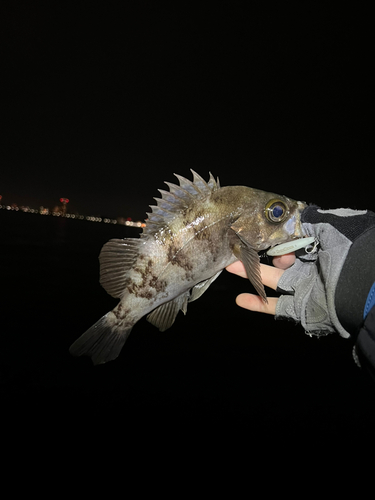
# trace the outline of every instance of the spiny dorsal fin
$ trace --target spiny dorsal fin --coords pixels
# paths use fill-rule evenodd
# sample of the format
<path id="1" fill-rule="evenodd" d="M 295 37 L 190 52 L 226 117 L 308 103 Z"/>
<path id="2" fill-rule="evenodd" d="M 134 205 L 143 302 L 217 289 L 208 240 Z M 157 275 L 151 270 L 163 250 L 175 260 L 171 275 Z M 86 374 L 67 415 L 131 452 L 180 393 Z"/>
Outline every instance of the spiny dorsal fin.
<path id="1" fill-rule="evenodd" d="M 215 182 L 215 180 L 213 176 L 212 176 L 211 172 L 209 172 L 210 178 L 208 182 L 208 185 L 213 191 L 219 189 L 220 187 L 219 177 Z"/>
<path id="2" fill-rule="evenodd" d="M 215 180 L 211 173 L 210 171 L 209 173 L 210 178 L 207 184 L 201 176 L 191 169 L 191 171 L 193 174 L 193 182 L 203 193 L 208 194 L 212 191 L 216 190 L 220 187 L 219 183 L 219 179 L 217 179 L 217 183 Z"/>
<path id="3" fill-rule="evenodd" d="M 200 196 L 202 195 L 202 192 L 197 185 L 193 182 L 177 174 L 174 174 L 177 178 L 179 180 L 180 186 L 191 194 L 195 196 L 197 195 Z"/>
<path id="4" fill-rule="evenodd" d="M 220 187 L 219 180 L 215 181 L 214 177 L 209 173 L 210 177 L 208 183 L 198 174 L 192 170 L 193 178 L 193 182 L 177 174 L 174 174 L 179 181 L 179 185 L 168 182 L 164 182 L 169 186 L 169 191 L 159 189 L 162 198 L 154 198 L 158 205 L 149 206 L 153 211 L 147 214 L 148 218 L 146 226 L 143 231 L 142 236 L 153 234 L 180 214 L 180 212 L 188 207 L 197 199 L 204 199 Z"/>
<path id="5" fill-rule="evenodd" d="M 123 293 L 127 283 L 129 270 L 131 269 L 138 255 L 140 245 L 145 242 L 138 238 L 126 238 L 124 239 L 112 239 L 103 246 L 99 256 L 100 266 L 100 283 L 107 292 L 112 296 L 119 299 Z"/>

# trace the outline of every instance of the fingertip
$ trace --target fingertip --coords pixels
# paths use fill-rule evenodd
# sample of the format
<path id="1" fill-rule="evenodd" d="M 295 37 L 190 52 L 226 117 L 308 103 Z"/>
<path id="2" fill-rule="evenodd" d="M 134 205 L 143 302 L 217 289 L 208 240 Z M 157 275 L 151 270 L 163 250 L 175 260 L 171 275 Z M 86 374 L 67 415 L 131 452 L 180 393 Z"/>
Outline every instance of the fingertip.
<path id="1" fill-rule="evenodd" d="M 235 300 L 237 305 L 241 307 L 245 307 L 245 296 L 250 294 L 248 294 L 242 293 L 237 296 Z"/>
<path id="2" fill-rule="evenodd" d="M 236 297 L 236 301 L 237 305 L 248 310 L 255 312 L 260 312 L 275 315 L 276 305 L 278 299 L 274 297 L 267 297 L 268 302 L 266 304 L 260 296 L 246 293 L 242 293 Z"/>
<path id="3" fill-rule="evenodd" d="M 290 267 L 295 261 L 296 260 L 295 253 L 293 252 L 291 253 L 286 254 L 279 256 L 277 256 L 273 258 L 273 265 L 278 268 L 281 269 L 286 269 Z"/>
<path id="4" fill-rule="evenodd" d="M 264 303 L 261 297 L 257 295 L 246 293 L 242 293 L 236 297 L 236 301 L 237 305 L 243 308 L 253 311 L 258 312 L 261 310 L 262 306 Z"/>

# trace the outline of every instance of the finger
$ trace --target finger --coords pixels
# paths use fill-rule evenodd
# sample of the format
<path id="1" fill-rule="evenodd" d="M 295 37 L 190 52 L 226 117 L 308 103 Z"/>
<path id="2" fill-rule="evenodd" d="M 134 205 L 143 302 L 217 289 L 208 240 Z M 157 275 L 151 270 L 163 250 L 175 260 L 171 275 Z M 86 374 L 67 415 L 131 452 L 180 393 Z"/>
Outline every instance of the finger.
<path id="1" fill-rule="evenodd" d="M 261 277 L 263 284 L 275 290 L 276 290 L 278 281 L 285 270 L 264 264 L 260 264 Z M 244 266 L 241 261 L 237 261 L 226 268 L 228 271 L 238 275 L 244 278 L 247 278 L 247 275 Z"/>
<path id="2" fill-rule="evenodd" d="M 276 267 L 270 266 L 263 264 L 260 265 L 261 269 L 261 273 L 262 283 L 266 286 L 276 290 L 278 282 L 285 270 Z"/>
<path id="3" fill-rule="evenodd" d="M 273 265 L 278 268 L 282 269 L 286 269 L 290 267 L 295 261 L 296 259 L 294 251 L 293 253 L 289 253 L 281 256 L 274 257 L 273 260 Z"/>
<path id="4" fill-rule="evenodd" d="M 290 267 L 296 261 L 295 253 L 289 253 L 281 256 L 277 256 L 273 258 L 273 265 L 280 269 L 286 269 Z M 242 277 L 246 278 L 247 276 L 245 269 L 241 261 L 236 261 L 225 268 L 230 272 L 238 275 Z"/>
<path id="5" fill-rule="evenodd" d="M 237 305 L 243 308 L 247 309 L 251 311 L 258 312 L 275 315 L 277 301 L 279 299 L 275 297 L 268 297 L 268 303 L 266 303 L 262 300 L 260 296 L 246 293 L 244 293 L 237 296 L 236 301 Z"/>
<path id="6" fill-rule="evenodd" d="M 242 262 L 238 260 L 226 267 L 226 270 L 234 274 L 236 274 L 244 278 L 247 278 L 247 275 L 244 266 Z"/>

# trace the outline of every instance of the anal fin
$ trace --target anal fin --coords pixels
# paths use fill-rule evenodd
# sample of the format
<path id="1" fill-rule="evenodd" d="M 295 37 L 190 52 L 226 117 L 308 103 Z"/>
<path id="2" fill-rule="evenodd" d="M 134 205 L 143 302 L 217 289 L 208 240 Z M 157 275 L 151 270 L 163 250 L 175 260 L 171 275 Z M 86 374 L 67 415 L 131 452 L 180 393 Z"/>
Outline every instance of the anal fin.
<path id="1" fill-rule="evenodd" d="M 188 298 L 189 298 L 189 291 L 184 293 L 172 300 L 161 305 L 155 309 L 148 315 L 146 319 L 152 324 L 158 328 L 162 332 L 166 330 L 172 326 L 180 309 L 186 314 Z"/>

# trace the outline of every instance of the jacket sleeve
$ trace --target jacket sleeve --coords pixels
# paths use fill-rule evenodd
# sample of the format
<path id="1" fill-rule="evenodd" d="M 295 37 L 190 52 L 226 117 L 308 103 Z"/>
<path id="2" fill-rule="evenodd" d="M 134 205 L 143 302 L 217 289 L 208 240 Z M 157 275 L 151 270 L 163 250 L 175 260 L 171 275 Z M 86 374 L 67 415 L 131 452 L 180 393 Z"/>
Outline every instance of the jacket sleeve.
<path id="1" fill-rule="evenodd" d="M 375 307 L 373 307 L 367 315 L 358 335 L 354 350 L 354 356 L 357 357 L 360 365 L 372 378 L 375 383 Z"/>
<path id="2" fill-rule="evenodd" d="M 361 367 L 370 374 L 375 382 L 375 265 L 375 228 L 371 227 L 356 238 L 349 252 L 342 269 L 337 285 L 335 296 L 335 306 L 339 320 L 345 329 L 350 333 L 355 345 L 353 352 L 354 358 Z"/>
<path id="3" fill-rule="evenodd" d="M 375 241 L 375 213 L 370 211 L 355 211 L 348 209 L 322 210 L 315 206 L 308 206 L 302 214 L 302 222 L 309 230 L 318 230 L 318 237 L 327 247 L 322 250 L 328 250 L 332 247 L 331 240 L 327 237 L 332 234 L 337 236 L 337 232 L 346 238 L 348 252 L 344 255 L 341 247 L 332 257 L 338 261 L 343 258 L 342 268 L 335 284 L 334 297 L 334 310 L 341 328 L 349 333 L 354 345 L 353 356 L 363 370 L 368 372 L 375 382 Z M 323 273 L 321 268 L 319 274 Z"/>

